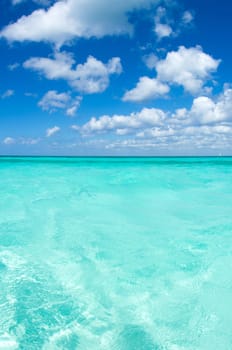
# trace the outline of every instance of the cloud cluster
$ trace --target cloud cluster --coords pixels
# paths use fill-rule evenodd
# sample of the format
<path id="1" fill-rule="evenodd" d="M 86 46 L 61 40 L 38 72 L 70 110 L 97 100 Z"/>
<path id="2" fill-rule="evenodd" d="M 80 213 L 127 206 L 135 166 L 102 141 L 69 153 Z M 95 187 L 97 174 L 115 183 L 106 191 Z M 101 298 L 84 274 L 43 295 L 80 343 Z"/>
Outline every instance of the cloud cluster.
<path id="1" fill-rule="evenodd" d="M 97 119 L 94 117 L 90 119 L 90 121 L 85 124 L 80 128 L 78 128 L 82 134 L 89 134 L 95 132 L 115 131 L 117 134 L 121 135 L 126 133 L 132 130 L 136 130 L 145 126 L 150 126 L 161 125 L 165 118 L 165 114 L 162 110 L 153 108 L 149 109 L 144 107 L 141 112 L 129 114 L 128 116 L 124 115 L 116 115 L 110 116 L 104 115 Z M 75 129 L 75 127 L 72 128 Z"/>
<path id="2" fill-rule="evenodd" d="M 0 34 L 3 37 L 11 41 L 23 41 L 27 40 L 39 42 L 44 41 L 52 42 L 59 46 L 65 42 L 75 38 L 88 38 L 95 37 L 100 38 L 107 35 L 112 35 L 131 34 L 133 30 L 133 26 L 128 19 L 128 14 L 136 10 L 145 9 L 149 8 L 152 4 L 157 3 L 157 0 L 138 0 L 114 1 L 109 4 L 108 0 L 90 0 L 86 1 L 80 0 L 61 0 L 56 2 L 48 10 L 42 9 L 37 10 L 28 16 L 24 16 L 20 18 L 16 22 L 5 27 Z"/>
<path id="3" fill-rule="evenodd" d="M 64 110 L 67 116 L 74 117 L 80 105 L 81 99 L 80 95 L 74 98 L 71 97 L 70 93 L 59 93 L 55 90 L 51 90 L 46 93 L 38 103 L 39 106 L 44 110 L 49 112 L 50 113 L 56 112 L 58 110 Z"/>
<path id="4" fill-rule="evenodd" d="M 154 31 L 157 37 L 158 41 L 166 37 L 175 36 L 177 36 L 180 32 L 183 27 L 188 27 L 191 23 L 193 20 L 193 16 L 191 12 L 186 10 L 183 14 L 178 7 L 178 16 L 179 18 L 174 21 L 173 18 L 173 13 L 170 17 L 167 10 L 165 7 L 159 6 L 156 11 L 155 17 L 154 20 L 155 24 Z M 171 5 L 170 9 L 175 9 L 176 5 L 174 2 L 172 7 Z"/>
<path id="5" fill-rule="evenodd" d="M 105 115 L 98 118 L 91 118 L 91 120 L 82 126 L 72 126 L 73 129 L 78 131 L 84 136 L 95 135 L 107 132 L 120 136 L 123 139 L 119 139 L 111 144 L 115 146 L 120 144 L 126 146 L 128 141 L 132 148 L 138 144 L 142 144 L 148 146 L 150 143 L 159 145 L 161 147 L 165 146 L 169 147 L 173 144 L 185 147 L 186 145 L 191 146 L 191 144 L 200 147 L 213 147 L 215 139 L 217 141 L 217 145 L 231 141 L 232 137 L 232 89 L 226 87 L 224 92 L 215 99 L 210 99 L 209 97 L 201 96 L 194 99 L 190 109 L 183 108 L 177 110 L 173 113 L 153 108 L 144 108 L 139 112 L 128 115 L 117 115 L 109 116 Z M 129 135 L 132 137 L 125 142 L 124 135 Z M 141 141 L 142 139 L 151 141 Z"/>
<path id="6" fill-rule="evenodd" d="M 134 89 L 127 91 L 123 98 L 124 101 L 140 102 L 149 99 L 156 98 L 169 92 L 169 88 L 168 85 L 178 85 L 183 87 L 188 92 L 194 95 L 201 92 L 205 84 L 210 78 L 212 73 L 216 71 L 220 62 L 220 61 L 203 52 L 201 47 L 198 46 L 189 48 L 182 46 L 180 46 L 177 51 L 172 51 L 167 54 L 165 58 L 161 60 L 157 60 L 156 56 L 152 55 L 146 57 L 145 60 L 149 68 L 155 67 L 156 71 L 157 77 L 152 79 L 148 77 L 141 77 Z"/>
<path id="7" fill-rule="evenodd" d="M 33 57 L 23 63 L 24 68 L 31 69 L 40 73 L 50 80 L 63 79 L 68 81 L 69 85 L 78 91 L 88 94 L 103 92 L 108 87 L 110 74 L 121 74 L 122 68 L 120 58 L 114 57 L 105 64 L 102 61 L 98 60 L 92 56 L 89 56 L 84 64 L 77 64 L 70 53 L 64 52 L 55 52 L 54 57 L 55 58 Z"/>

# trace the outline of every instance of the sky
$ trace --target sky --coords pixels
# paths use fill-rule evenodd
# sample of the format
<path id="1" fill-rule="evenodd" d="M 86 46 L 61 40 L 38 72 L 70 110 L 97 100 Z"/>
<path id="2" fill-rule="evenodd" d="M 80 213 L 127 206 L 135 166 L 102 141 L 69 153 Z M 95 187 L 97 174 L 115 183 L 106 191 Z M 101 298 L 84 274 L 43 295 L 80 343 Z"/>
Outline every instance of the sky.
<path id="1" fill-rule="evenodd" d="M 232 28 L 232 3 L 227 0 L 126 0 L 23 0 L 0 0 L 0 155 L 133 155 L 161 156 L 190 155 L 232 155 L 232 70 L 231 66 L 232 50 L 231 42 Z"/>

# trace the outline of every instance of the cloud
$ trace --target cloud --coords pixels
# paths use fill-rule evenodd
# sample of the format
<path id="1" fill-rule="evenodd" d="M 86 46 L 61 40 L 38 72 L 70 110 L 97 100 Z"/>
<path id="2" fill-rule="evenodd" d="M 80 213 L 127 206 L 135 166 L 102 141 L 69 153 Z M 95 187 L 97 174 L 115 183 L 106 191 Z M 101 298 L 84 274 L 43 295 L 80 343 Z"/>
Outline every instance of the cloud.
<path id="1" fill-rule="evenodd" d="M 89 122 L 88 122 L 78 129 L 83 134 L 90 134 L 94 132 L 116 131 L 118 134 L 122 133 L 122 129 L 138 129 L 145 126 L 152 126 L 161 124 L 165 118 L 165 114 L 162 110 L 153 108 L 149 109 L 144 107 L 140 112 L 136 113 L 132 113 L 129 115 L 115 115 L 111 116 L 105 115 L 97 119 L 95 117 L 91 118 Z"/>
<path id="2" fill-rule="evenodd" d="M 156 66 L 157 74 L 157 78 L 161 81 L 166 82 L 171 84 L 175 84 L 183 86 L 185 90 L 193 94 L 199 93 L 202 89 L 204 85 L 210 77 L 211 73 L 217 70 L 220 61 L 213 58 L 209 55 L 203 52 L 201 47 L 197 46 L 198 47 L 186 48 L 181 45 L 177 51 L 172 51 L 167 54 L 166 58 L 157 62 Z"/>
<path id="3" fill-rule="evenodd" d="M 182 18 L 182 22 L 185 24 L 189 24 L 193 21 L 194 17 L 192 13 L 189 11 L 185 11 L 183 14 Z"/>
<path id="4" fill-rule="evenodd" d="M 167 84 L 173 84 L 182 85 L 185 90 L 193 94 L 200 93 L 204 85 L 210 77 L 210 73 L 216 70 L 221 60 L 215 60 L 209 55 L 204 53 L 200 47 L 190 48 L 188 49 L 182 46 L 176 51 L 172 51 L 168 53 L 165 59 L 158 61 L 155 55 L 152 54 L 146 57 L 145 63 L 156 68 L 157 72 L 157 77 L 152 79 L 148 77 L 140 77 L 138 82 L 135 88 L 126 92 L 123 97 L 123 101 L 140 102 L 150 99 L 153 99 L 164 95 L 169 92 L 170 88 Z"/>
<path id="5" fill-rule="evenodd" d="M 143 55 L 143 60 L 146 65 L 149 69 L 151 69 L 155 68 L 158 61 L 158 57 L 152 53 L 149 54 L 144 56 Z"/>
<path id="6" fill-rule="evenodd" d="M 6 90 L 1 96 L 2 99 L 5 99 L 10 97 L 14 95 L 14 90 L 10 89 Z"/>
<path id="7" fill-rule="evenodd" d="M 55 43 L 59 45 L 74 38 L 90 38 L 92 37 L 101 38 L 107 35 L 113 35 L 132 34 L 133 30 L 133 26 L 128 19 L 128 14 L 136 10 L 145 9 L 149 8 L 151 4 L 157 3 L 157 0 L 138 0 L 114 1 L 109 5 L 108 0 L 90 0 L 86 1 L 80 0 L 61 0 L 52 5 L 49 9 L 38 9 L 28 16 L 24 16 L 20 18 L 14 23 L 7 26 L 1 31 L 0 35 L 11 41 L 23 41 L 27 40 L 40 42 L 45 41 Z"/>
<path id="8" fill-rule="evenodd" d="M 34 70 L 44 75 L 49 80 L 62 79 L 67 80 L 70 86 L 83 93 L 89 94 L 102 92 L 109 86 L 109 76 L 113 74 L 121 74 L 122 68 L 120 58 L 114 57 L 105 64 L 92 56 L 89 56 L 84 64 L 75 65 L 75 61 L 70 53 L 64 52 L 56 52 L 54 55 L 54 59 L 37 57 L 31 58 L 24 62 L 23 67 Z"/>
<path id="9" fill-rule="evenodd" d="M 6 145 L 10 145 L 15 143 L 15 139 L 11 137 L 6 137 L 3 141 L 4 144 Z"/>
<path id="10" fill-rule="evenodd" d="M 49 0 L 31 0 L 35 3 L 42 6 L 49 6 L 51 3 L 51 1 Z M 12 0 L 12 3 L 13 5 L 17 5 L 26 1 L 28 0 Z"/>
<path id="11" fill-rule="evenodd" d="M 25 145 L 34 145 L 38 144 L 41 140 L 40 138 L 20 138 L 19 141 L 20 144 Z"/>
<path id="12" fill-rule="evenodd" d="M 73 99 L 70 94 L 71 93 L 58 93 L 58 92 L 54 90 L 50 90 L 45 94 L 39 102 L 38 105 L 44 110 L 49 112 L 50 113 L 56 112 L 58 110 L 65 110 L 66 115 L 70 116 L 71 117 L 75 116 L 76 112 L 80 105 L 81 99 L 81 97 L 79 96 Z"/>
<path id="13" fill-rule="evenodd" d="M 173 3 L 173 6 L 171 6 L 167 9 L 161 6 L 158 7 L 156 13 L 154 20 L 155 24 L 154 29 L 154 31 L 159 41 L 166 37 L 171 37 L 178 36 L 181 32 L 184 29 L 190 26 L 194 18 L 192 13 L 189 11 L 182 12 L 179 7 L 177 3 Z"/>
<path id="14" fill-rule="evenodd" d="M 216 101 L 215 101 L 210 98 L 205 96 L 201 96 L 194 99 L 192 107 L 189 114 L 191 118 L 193 118 L 202 124 L 216 123 L 219 122 L 232 121 L 232 89 L 226 89 L 219 97 Z"/>
<path id="15" fill-rule="evenodd" d="M 165 37 L 169 37 L 173 32 L 172 28 L 171 27 L 168 23 L 168 17 L 167 19 L 166 9 L 163 7 L 158 7 L 155 18 L 155 26 L 154 30 L 159 40 L 160 40 Z"/>
<path id="16" fill-rule="evenodd" d="M 173 32 L 171 27 L 169 25 L 165 24 L 157 23 L 155 27 L 155 32 L 159 39 L 161 39 L 165 37 L 169 37 L 172 33 Z"/>
<path id="17" fill-rule="evenodd" d="M 156 79 L 152 79 L 148 77 L 144 76 L 139 79 L 139 81 L 134 89 L 127 91 L 123 97 L 123 101 L 140 102 L 150 99 L 153 99 L 159 97 L 168 93 L 170 89 L 168 85 L 163 83 Z"/>
<path id="18" fill-rule="evenodd" d="M 97 118 L 93 117 L 88 122 L 81 126 L 73 124 L 72 129 L 80 133 L 83 137 L 87 136 L 93 138 L 100 134 L 104 135 L 106 148 L 146 148 L 154 148 L 168 150 L 172 153 L 174 149 L 180 151 L 181 154 L 189 149 L 191 154 L 196 149 L 230 149 L 232 142 L 232 89 L 226 86 L 224 92 L 219 95 L 212 98 L 204 96 L 200 96 L 194 99 L 192 105 L 189 109 L 183 108 L 179 108 L 173 113 L 159 109 L 151 108 L 144 108 L 139 112 L 132 113 L 128 115 L 104 115 Z"/>
<path id="19" fill-rule="evenodd" d="M 60 127 L 56 126 L 55 126 L 51 128 L 48 128 L 46 131 L 46 136 L 49 137 L 53 136 L 53 135 L 61 130 Z"/>
<path id="20" fill-rule="evenodd" d="M 20 66 L 19 63 L 15 63 L 8 65 L 8 68 L 11 72 L 12 71 L 16 69 Z"/>

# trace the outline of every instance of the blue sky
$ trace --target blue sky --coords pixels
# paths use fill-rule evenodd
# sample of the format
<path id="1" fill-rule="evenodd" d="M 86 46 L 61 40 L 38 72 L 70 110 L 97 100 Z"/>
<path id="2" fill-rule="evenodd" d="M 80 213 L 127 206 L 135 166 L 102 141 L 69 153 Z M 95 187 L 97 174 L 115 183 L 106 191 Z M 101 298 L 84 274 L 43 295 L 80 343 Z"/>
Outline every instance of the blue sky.
<path id="1" fill-rule="evenodd" d="M 232 73 L 231 64 L 232 4 L 227 0 L 182 1 L 134 0 L 121 1 L 95 0 L 2 0 L 1 5 L 0 32 L 1 59 L 0 64 L 0 155 L 172 155 L 232 155 Z"/>

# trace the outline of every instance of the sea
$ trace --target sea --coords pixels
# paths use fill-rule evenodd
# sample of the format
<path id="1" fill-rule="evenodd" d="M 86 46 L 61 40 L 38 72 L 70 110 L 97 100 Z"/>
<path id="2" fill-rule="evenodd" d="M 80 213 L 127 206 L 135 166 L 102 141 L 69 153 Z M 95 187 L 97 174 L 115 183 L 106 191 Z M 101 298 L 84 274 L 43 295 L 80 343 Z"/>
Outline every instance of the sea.
<path id="1" fill-rule="evenodd" d="M 41 350 L 228 350 L 232 350 L 232 157 L 116 157 L 0 157 L 0 349 Z"/>

